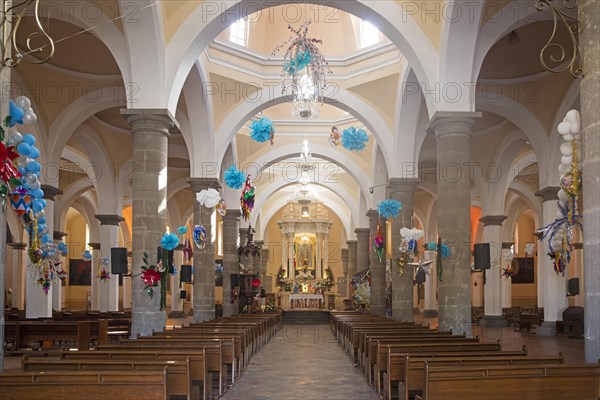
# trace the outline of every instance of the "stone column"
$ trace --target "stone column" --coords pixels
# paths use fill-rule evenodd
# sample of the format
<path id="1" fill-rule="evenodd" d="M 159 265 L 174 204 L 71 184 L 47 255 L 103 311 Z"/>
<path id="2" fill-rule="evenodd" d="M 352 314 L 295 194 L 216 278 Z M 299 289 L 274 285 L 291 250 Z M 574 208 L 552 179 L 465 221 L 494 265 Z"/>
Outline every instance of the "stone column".
<path id="1" fill-rule="evenodd" d="M 323 246 L 322 251 L 321 262 L 319 266 L 321 270 L 321 277 L 323 277 L 325 272 L 329 267 L 329 234 L 327 232 L 323 234 Z M 328 228 L 324 228 L 327 229 L 328 231 Z"/>
<path id="2" fill-rule="evenodd" d="M 502 279 L 503 281 L 501 259 L 502 251 L 502 223 L 508 217 L 504 215 L 487 215 L 478 220 L 484 224 L 483 233 L 483 240 L 490 245 L 490 269 L 485 271 L 484 302 L 484 316 L 480 322 L 480 326 L 493 326 L 495 327 L 506 326 L 506 321 L 502 316 Z"/>
<path id="3" fill-rule="evenodd" d="M 227 214 L 223 218 L 223 301 L 223 316 L 227 317 L 238 313 L 239 307 L 237 299 L 232 305 L 231 298 L 231 274 L 239 274 L 239 260 L 237 250 L 237 242 L 239 231 L 239 224 L 241 216 L 241 211 L 237 209 L 227 210 Z"/>
<path id="4" fill-rule="evenodd" d="M 95 216 L 100 222 L 100 241 L 101 245 L 100 258 L 107 256 L 111 257 L 111 248 L 118 247 L 119 224 L 126 219 L 119 215 L 113 215 L 104 214 Z M 118 275 L 111 275 L 111 279 L 104 282 L 99 282 L 98 286 L 100 297 L 99 307 L 101 312 L 112 311 L 119 311 L 119 288 L 118 283 L 119 279 Z M 105 268 L 110 272 L 111 267 L 110 264 L 107 266 L 99 266 Z M 97 279 L 96 276 L 91 279 Z"/>
<path id="5" fill-rule="evenodd" d="M 9 243 L 8 245 L 12 247 L 13 253 L 12 259 L 13 261 L 13 269 L 11 286 L 13 291 L 12 298 L 12 305 L 20 310 L 24 309 L 24 280 L 25 270 L 23 264 L 24 251 L 28 248 L 26 243 Z M 26 253 L 24 257 L 27 257 Z"/>
<path id="6" fill-rule="evenodd" d="M 369 240 L 371 245 L 370 264 L 371 282 L 370 305 L 370 312 L 375 315 L 386 316 L 386 266 L 385 253 L 381 262 L 374 247 L 373 242 L 376 236 L 378 223 L 380 219 L 379 213 L 375 210 L 372 209 L 366 212 L 369 220 L 370 231 L 371 235 Z M 385 219 L 381 217 L 382 234 L 386 238 Z"/>
<path id="7" fill-rule="evenodd" d="M 429 269 L 430 273 L 426 278 L 425 286 L 424 301 L 424 308 L 423 315 L 426 317 L 438 317 L 437 294 L 437 286 L 436 263 L 435 261 L 436 257 L 436 251 L 431 251 L 427 250 L 424 254 L 424 261 L 434 260 Z"/>
<path id="8" fill-rule="evenodd" d="M 369 256 L 370 242 L 369 244 L 370 234 L 370 228 L 356 228 L 355 231 L 357 238 L 356 266 L 357 269 L 356 272 L 362 271 L 369 267 L 370 260 Z"/>
<path id="9" fill-rule="evenodd" d="M 98 311 L 100 308 L 100 294 L 99 281 L 97 277 L 100 266 L 99 264 L 101 251 L 101 243 L 95 242 L 91 242 L 86 244 L 90 249 L 92 255 L 91 266 L 91 277 L 90 310 Z"/>
<path id="10" fill-rule="evenodd" d="M 343 277 L 344 284 L 342 285 L 338 285 L 338 295 L 342 296 L 343 297 L 347 297 L 347 290 L 348 272 L 348 268 L 349 250 L 347 249 L 341 249 L 341 257 Z"/>
<path id="11" fill-rule="evenodd" d="M 438 282 L 438 293 L 441 300 L 438 307 L 439 319 L 438 330 L 451 330 L 457 334 L 471 335 L 470 276 L 470 248 L 471 234 L 470 205 L 471 201 L 470 150 L 471 129 L 480 113 L 437 112 L 432 119 L 430 127 L 435 133 L 436 141 L 438 170 L 440 174 L 437 178 L 438 233 L 444 243 L 451 248 L 451 256 L 442 262 L 442 280 Z"/>
<path id="12" fill-rule="evenodd" d="M 502 278 L 501 282 L 501 286 L 502 308 L 507 309 L 512 307 L 512 279 Z M 501 268 L 507 268 L 507 261 L 509 253 L 513 254 L 512 253 L 512 247 L 514 243 L 510 242 L 502 242 L 502 259 Z"/>
<path id="13" fill-rule="evenodd" d="M 285 250 L 287 256 L 289 268 L 288 279 L 294 279 L 296 273 L 295 269 L 294 260 L 295 262 L 294 253 L 294 242 L 295 234 L 292 232 L 286 234 L 287 240 L 287 246 Z"/>
<path id="14" fill-rule="evenodd" d="M 168 141 L 170 130 L 176 127 L 177 123 L 167 110 L 146 109 L 134 110 L 126 109 L 121 111 L 132 128 L 133 142 L 133 157 L 136 173 L 132 183 L 132 241 L 133 245 L 132 258 L 132 337 L 150 335 L 155 331 L 162 331 L 166 324 L 166 311 L 160 309 L 160 287 L 155 288 L 155 295 L 151 299 L 144 288 L 143 280 L 139 278 L 143 261 L 143 256 L 146 252 L 150 258 L 154 258 L 166 227 L 167 205 L 167 171 Z"/>
<path id="15" fill-rule="evenodd" d="M 54 238 L 54 209 L 56 196 L 64 194 L 62 190 L 56 187 L 49 185 L 42 185 L 41 187 L 44 192 L 44 198 L 47 202 L 47 205 L 45 209 L 47 223 L 49 234 Z M 57 311 L 62 310 L 63 291 L 61 280 L 54 280 L 51 287 L 52 293 L 52 309 Z M 47 222 L 51 220 L 50 224 Z"/>
<path id="16" fill-rule="evenodd" d="M 580 98 L 582 119 L 583 165 L 582 183 L 585 192 L 583 196 L 584 282 L 584 313 L 585 360 L 589 363 L 596 363 L 600 356 L 600 201 L 600 186 L 597 181 L 600 174 L 600 115 L 598 111 L 600 107 L 600 48 L 600 2 L 593 0 L 581 0 L 578 7 L 583 29 L 579 37 L 579 41 L 584 62 L 585 76 L 581 81 L 580 88 Z"/>
<path id="17" fill-rule="evenodd" d="M 206 230 L 207 235 L 206 240 L 206 246 L 202 249 L 194 248 L 193 259 L 194 269 L 193 318 L 194 322 L 206 321 L 215 319 L 215 249 L 211 234 L 212 229 L 211 220 L 214 208 L 208 208 L 201 205 L 195 200 L 196 194 L 203 190 L 211 188 L 218 190 L 221 188 L 220 183 L 214 178 L 189 178 L 188 182 L 192 188 L 194 195 L 194 225 L 202 225 Z"/>
<path id="18" fill-rule="evenodd" d="M 347 240 L 348 252 L 348 262 L 347 285 L 347 297 L 351 299 L 353 296 L 352 290 L 353 290 L 351 282 L 352 277 L 357 271 L 357 240 Z"/>
<path id="19" fill-rule="evenodd" d="M 540 243 L 540 257 L 538 257 L 538 305 L 544 308 L 544 321 L 537 331 L 540 336 L 554 336 L 556 332 L 556 326 L 555 322 L 562 319 L 562 313 L 567 306 L 566 287 L 567 284 L 566 277 L 561 274 L 557 274 L 554 270 L 553 261 L 548 255 L 548 242 L 545 240 Z M 542 198 L 542 227 L 554 221 L 556 217 L 558 196 L 559 187 L 546 187 L 535 193 Z"/>
<path id="20" fill-rule="evenodd" d="M 412 228 L 413 212 L 413 200 L 414 194 L 418 181 L 413 179 L 393 178 L 388 181 L 389 195 L 391 199 L 400 201 L 402 205 L 402 209 L 398 218 L 392 219 L 392 260 L 399 259 L 401 255 L 399 247 L 402 239 L 400 233 L 402 227 Z M 413 302 L 415 298 L 413 288 L 413 280 L 414 272 L 412 267 L 407 266 L 403 274 L 399 274 L 399 265 L 394 261 L 392 263 L 392 315 L 395 320 L 400 321 L 413 321 Z"/>

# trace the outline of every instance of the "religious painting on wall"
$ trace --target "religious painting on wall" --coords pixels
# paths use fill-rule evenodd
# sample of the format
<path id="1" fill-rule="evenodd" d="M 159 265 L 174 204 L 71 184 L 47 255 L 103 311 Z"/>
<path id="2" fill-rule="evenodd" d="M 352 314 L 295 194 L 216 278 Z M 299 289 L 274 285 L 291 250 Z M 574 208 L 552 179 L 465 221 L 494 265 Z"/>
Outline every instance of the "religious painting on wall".
<path id="1" fill-rule="evenodd" d="M 530 257 L 525 257 L 521 258 L 515 257 L 512 262 L 512 268 L 515 274 L 511 278 L 513 284 L 532 284 L 535 282 L 534 275 L 534 258 Z"/>
<path id="2" fill-rule="evenodd" d="M 71 259 L 69 265 L 69 285 L 74 286 L 91 286 L 91 261 L 85 261 L 82 259 Z"/>
<path id="3" fill-rule="evenodd" d="M 218 287 L 222 287 L 223 285 L 223 260 L 216 260 L 215 263 L 215 286 Z"/>

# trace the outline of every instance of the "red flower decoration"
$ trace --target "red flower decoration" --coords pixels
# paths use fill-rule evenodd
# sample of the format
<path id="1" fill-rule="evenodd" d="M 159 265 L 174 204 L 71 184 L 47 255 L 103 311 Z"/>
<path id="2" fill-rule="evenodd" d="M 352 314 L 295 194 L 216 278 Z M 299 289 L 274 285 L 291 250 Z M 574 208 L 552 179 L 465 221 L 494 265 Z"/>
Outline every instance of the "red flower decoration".
<path id="1" fill-rule="evenodd" d="M 252 286 L 253 288 L 257 288 L 260 287 L 261 283 L 261 280 L 258 278 L 254 278 L 252 281 Z"/>
<path id="2" fill-rule="evenodd" d="M 20 156 L 15 151 L 14 146 L 6 147 L 4 143 L 0 142 L 0 179 L 7 184 L 10 182 L 12 178 L 19 178 L 21 175 L 16 168 L 14 164 L 14 160 Z"/>
<path id="3" fill-rule="evenodd" d="M 142 278 L 144 282 L 145 285 L 149 287 L 157 286 L 161 278 L 161 274 L 159 272 L 154 269 L 146 269 L 142 274 Z"/>

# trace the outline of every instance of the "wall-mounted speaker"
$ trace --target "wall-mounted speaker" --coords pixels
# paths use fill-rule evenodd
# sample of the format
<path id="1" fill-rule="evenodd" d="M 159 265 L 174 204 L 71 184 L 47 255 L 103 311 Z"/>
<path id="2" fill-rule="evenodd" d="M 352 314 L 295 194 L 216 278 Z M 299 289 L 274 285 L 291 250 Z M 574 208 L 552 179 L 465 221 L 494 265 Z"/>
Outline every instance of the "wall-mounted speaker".
<path id="1" fill-rule="evenodd" d="M 491 269 L 490 256 L 490 243 L 478 243 L 474 245 L 474 269 Z"/>
<path id="2" fill-rule="evenodd" d="M 187 296 L 187 294 L 186 290 L 180 290 L 180 299 L 185 300 Z"/>
<path id="3" fill-rule="evenodd" d="M 126 248 L 115 247 L 117 248 L 111 248 L 111 274 L 128 274 L 127 252 Z"/>
<path id="4" fill-rule="evenodd" d="M 184 283 L 191 283 L 192 281 L 192 266 L 190 265 L 181 265 L 180 270 L 180 281 Z"/>
<path id="5" fill-rule="evenodd" d="M 426 282 L 426 276 L 425 272 L 421 269 L 419 269 L 416 274 L 415 277 L 415 283 L 417 284 L 421 284 Z"/>
<path id="6" fill-rule="evenodd" d="M 580 294 L 579 280 L 580 279 L 576 277 L 568 280 L 568 291 L 567 296 L 575 296 Z"/>

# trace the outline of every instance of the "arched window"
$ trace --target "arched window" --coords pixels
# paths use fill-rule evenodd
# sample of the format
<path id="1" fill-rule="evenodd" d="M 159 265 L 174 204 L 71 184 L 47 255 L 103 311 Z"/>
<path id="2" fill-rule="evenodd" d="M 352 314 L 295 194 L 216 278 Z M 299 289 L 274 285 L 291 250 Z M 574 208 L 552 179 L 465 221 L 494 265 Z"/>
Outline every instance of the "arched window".
<path id="1" fill-rule="evenodd" d="M 379 30 L 373 25 L 365 20 L 361 20 L 361 48 L 369 47 L 379 42 Z"/>
<path id="2" fill-rule="evenodd" d="M 230 42 L 237 44 L 241 46 L 247 46 L 248 26 L 247 19 L 242 18 L 234 22 L 230 27 L 230 33 L 229 38 Z"/>

